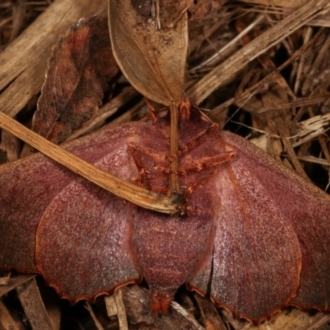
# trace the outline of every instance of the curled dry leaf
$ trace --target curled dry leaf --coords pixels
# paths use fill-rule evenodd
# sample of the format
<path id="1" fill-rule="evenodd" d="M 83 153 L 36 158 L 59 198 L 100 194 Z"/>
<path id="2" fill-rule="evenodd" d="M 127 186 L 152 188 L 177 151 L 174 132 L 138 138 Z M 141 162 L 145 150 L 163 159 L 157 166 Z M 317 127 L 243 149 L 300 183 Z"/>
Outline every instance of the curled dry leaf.
<path id="1" fill-rule="evenodd" d="M 38 104 L 38 110 L 33 117 L 33 130 L 53 142 L 61 143 L 76 129 L 77 129 L 95 113 L 102 102 L 103 94 L 108 82 L 119 71 L 111 50 L 107 23 L 107 19 L 95 16 L 87 20 L 82 19 L 72 28 L 66 37 L 61 39 L 50 60 L 46 78 Z"/>
<path id="2" fill-rule="evenodd" d="M 123 1 L 109 0 L 109 26 L 113 51 L 119 66 L 132 85 L 142 94 L 146 97 L 158 103 L 169 106 L 174 103 L 179 104 L 183 95 L 183 89 L 186 59 L 188 46 L 187 19 L 185 11 L 179 12 L 175 12 L 175 17 L 171 16 L 172 21 L 167 17 L 166 21 L 169 25 L 157 26 L 157 19 L 150 19 L 138 10 L 134 8 L 130 0 Z M 160 8 L 160 15 L 167 12 L 163 8 Z"/>

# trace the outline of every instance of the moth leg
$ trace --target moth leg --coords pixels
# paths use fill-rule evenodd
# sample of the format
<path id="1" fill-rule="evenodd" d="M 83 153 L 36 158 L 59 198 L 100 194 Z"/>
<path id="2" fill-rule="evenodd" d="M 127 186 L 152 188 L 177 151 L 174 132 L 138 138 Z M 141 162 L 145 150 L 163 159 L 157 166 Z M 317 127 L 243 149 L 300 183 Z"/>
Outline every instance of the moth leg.
<path id="1" fill-rule="evenodd" d="M 144 169 L 142 168 L 140 169 L 139 170 L 139 175 L 137 176 L 131 177 L 131 179 L 130 180 L 135 184 L 146 189 L 148 188 L 146 182 L 146 174 Z"/>
<path id="2" fill-rule="evenodd" d="M 230 151 L 226 152 L 222 152 L 222 153 L 209 156 L 204 156 L 197 159 L 192 160 L 189 164 L 189 165 L 179 169 L 179 175 L 185 175 L 190 171 L 196 171 L 198 172 L 221 164 L 229 161 L 234 157 L 235 153 L 233 151 Z"/>
<path id="3" fill-rule="evenodd" d="M 129 149 L 135 163 L 139 171 L 140 177 L 137 179 L 135 179 L 140 185 L 155 192 L 161 193 L 166 195 L 170 195 L 170 191 L 168 187 L 168 176 L 171 172 L 169 168 L 169 164 L 166 158 L 164 153 L 155 150 L 147 147 L 141 146 L 131 143 L 129 145 Z"/>
<path id="4" fill-rule="evenodd" d="M 179 153 L 181 154 L 186 152 L 190 150 L 198 143 L 200 139 L 210 132 L 218 129 L 218 125 L 216 123 L 212 123 L 209 127 L 205 129 L 200 132 L 191 140 L 184 146 L 180 148 Z"/>
<path id="5" fill-rule="evenodd" d="M 219 154 L 204 156 L 192 160 L 186 161 L 187 164 L 182 165 L 179 170 L 179 176 L 188 176 L 189 172 L 192 177 L 188 182 L 185 180 L 186 183 L 180 187 L 184 192 L 183 196 L 186 201 L 189 200 L 191 195 L 199 186 L 208 181 L 211 174 L 214 170 L 212 168 L 229 161 L 233 158 L 235 154 L 233 151 L 223 152 Z M 182 210 L 184 213 L 192 215 L 198 213 L 198 210 L 192 208 L 186 205 Z M 204 171 L 204 175 L 198 174 L 198 180 L 196 180 L 197 176 L 193 175 L 193 172 L 199 172 Z M 183 162 L 185 161 L 183 158 Z"/>
<path id="6" fill-rule="evenodd" d="M 147 98 L 145 98 L 145 100 L 149 113 L 150 116 L 152 120 L 153 124 L 157 124 L 158 120 L 158 118 L 156 114 L 155 108 L 152 105 L 149 99 Z"/>
<path id="7" fill-rule="evenodd" d="M 136 162 L 137 166 L 141 167 L 145 167 L 151 170 L 158 164 L 159 164 L 166 167 L 170 164 L 167 160 L 164 152 L 160 152 L 150 148 L 144 146 L 138 145 L 134 143 L 130 143 L 129 145 L 129 149 Z"/>
<path id="8" fill-rule="evenodd" d="M 147 188 L 147 182 L 146 177 L 147 175 L 146 170 L 143 165 L 140 158 L 137 154 L 136 149 L 137 146 L 131 143 L 130 145 L 129 143 L 129 150 L 132 157 L 139 172 L 139 176 L 137 177 L 133 177 L 131 180 L 136 184 L 145 188 Z"/>
<path id="9" fill-rule="evenodd" d="M 189 140 L 185 142 L 185 144 L 180 146 L 179 150 L 174 154 L 169 157 L 170 161 L 179 157 L 184 153 L 190 150 L 200 142 L 202 138 L 206 136 L 209 133 L 213 131 L 218 129 L 218 125 L 216 123 L 204 122 L 203 123 L 204 128 L 199 125 L 200 121 L 200 117 L 198 120 L 198 130 L 192 136 Z M 181 102 L 179 110 L 181 127 L 181 134 L 185 132 L 185 123 L 191 122 L 191 103 L 187 100 Z"/>

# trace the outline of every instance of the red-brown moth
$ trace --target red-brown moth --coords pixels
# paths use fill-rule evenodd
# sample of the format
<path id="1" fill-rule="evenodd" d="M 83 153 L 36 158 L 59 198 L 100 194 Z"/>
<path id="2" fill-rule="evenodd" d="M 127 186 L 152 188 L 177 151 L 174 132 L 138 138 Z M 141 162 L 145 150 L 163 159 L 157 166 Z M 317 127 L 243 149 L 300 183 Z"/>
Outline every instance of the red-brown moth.
<path id="1" fill-rule="evenodd" d="M 174 216 L 161 215 L 133 206 L 78 177 L 40 154 L 0 167 L 0 234 L 0 263 L 2 267 L 40 273 L 60 294 L 73 302 L 107 292 L 112 292 L 117 286 L 138 281 L 143 276 L 152 290 L 154 310 L 165 311 L 178 286 L 185 284 L 201 293 L 207 292 L 210 284 L 210 293 L 217 305 L 227 307 L 239 316 L 257 321 L 290 304 L 306 309 L 314 307 L 324 311 L 329 309 L 330 251 L 329 196 L 306 181 L 242 138 L 227 132 L 218 132 L 212 123 L 203 117 L 197 109 L 187 104 L 180 116 L 180 185 L 192 215 Z M 96 133 L 84 139 L 70 143 L 69 149 L 84 159 L 126 180 L 139 177 L 139 168 L 146 169 L 145 184 L 151 189 L 165 192 L 168 188 L 168 154 L 169 121 L 167 115 L 155 125 L 151 123 L 133 123 Z M 232 155 L 231 161 L 221 162 Z"/>
<path id="2" fill-rule="evenodd" d="M 216 126 L 188 101 L 178 103 L 178 176 L 181 193 L 185 200 L 186 215 L 167 216 L 136 207 L 82 179 L 40 154 L 0 167 L 0 266 L 6 269 L 15 268 L 19 271 L 40 273 L 62 296 L 74 302 L 83 299 L 90 299 L 102 293 L 111 293 L 119 286 L 139 281 L 145 278 L 151 290 L 153 311 L 166 311 L 177 288 L 183 284 L 203 294 L 208 292 L 216 304 L 227 308 L 239 316 L 258 322 L 285 306 L 292 305 L 305 309 L 316 308 L 323 311 L 329 311 L 330 288 L 328 284 L 330 279 L 330 197 L 294 173 L 242 138 L 227 132 L 219 132 Z M 132 123 L 114 128 L 108 128 L 64 146 L 78 156 L 123 179 L 131 181 L 157 192 L 169 194 L 170 158 L 171 115 L 165 112 L 156 121 Z"/>

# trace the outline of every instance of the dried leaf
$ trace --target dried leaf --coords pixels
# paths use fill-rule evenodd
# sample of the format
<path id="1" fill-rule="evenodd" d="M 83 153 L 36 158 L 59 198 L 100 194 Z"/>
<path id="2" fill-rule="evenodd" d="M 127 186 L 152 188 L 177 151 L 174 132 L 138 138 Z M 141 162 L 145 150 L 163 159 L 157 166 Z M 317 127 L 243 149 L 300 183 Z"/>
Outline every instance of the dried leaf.
<path id="1" fill-rule="evenodd" d="M 158 27 L 156 21 L 139 14 L 132 5 L 130 0 L 121 1 L 109 0 L 109 25 L 113 52 L 119 66 L 132 85 L 142 94 L 146 97 L 154 101 L 164 105 L 179 104 L 183 96 L 183 88 L 186 58 L 188 45 L 187 30 L 187 16 L 185 12 L 181 13 L 177 13 L 172 22 L 174 26 L 166 26 Z"/>
<path id="2" fill-rule="evenodd" d="M 38 111 L 34 114 L 32 129 L 49 140 L 58 144 L 62 142 L 70 135 L 72 131 L 76 130 L 96 112 L 101 104 L 103 96 L 103 92 L 107 86 L 107 82 L 119 71 L 112 54 L 110 46 L 109 34 L 107 24 L 107 19 L 95 16 L 88 20 L 83 19 L 76 25 L 72 27 L 68 35 L 60 41 L 51 58 L 45 82 L 42 90 L 42 94 L 38 102 Z"/>

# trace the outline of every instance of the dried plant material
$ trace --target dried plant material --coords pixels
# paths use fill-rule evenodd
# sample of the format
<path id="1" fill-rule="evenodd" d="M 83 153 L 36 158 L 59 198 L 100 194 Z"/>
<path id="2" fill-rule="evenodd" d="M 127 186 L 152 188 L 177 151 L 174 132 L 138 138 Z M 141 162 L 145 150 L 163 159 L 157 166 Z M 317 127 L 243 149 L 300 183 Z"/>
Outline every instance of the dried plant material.
<path id="1" fill-rule="evenodd" d="M 126 330 L 128 329 L 127 316 L 122 294 L 122 289 L 118 289 L 113 295 L 109 297 L 105 297 L 105 300 L 107 312 L 108 316 L 112 316 L 116 315 L 118 319 L 119 327 L 122 330 Z"/>
<path id="2" fill-rule="evenodd" d="M 26 328 L 21 323 L 16 321 L 12 316 L 9 311 L 3 303 L 1 299 L 0 300 L 0 329 L 3 329 L 8 330 L 6 329 L 15 330 L 23 330 Z"/>
<path id="3" fill-rule="evenodd" d="M 67 139 L 72 132 L 81 127 L 81 125 L 95 114 L 102 102 L 103 92 L 107 86 L 107 82 L 117 74 L 118 69 L 111 52 L 109 35 L 107 23 L 107 19 L 95 16 L 88 20 L 82 19 L 77 25 L 73 26 L 68 34 L 62 39 L 51 57 L 45 83 L 42 89 L 42 94 L 38 102 L 38 111 L 34 114 L 32 129 L 37 133 L 58 144 Z"/>
<path id="4" fill-rule="evenodd" d="M 96 1 L 82 0 L 78 4 L 71 0 L 57 0 L 25 30 L 20 37 L 3 51 L 0 55 L 0 97 L 1 111 L 11 116 L 16 115 L 29 101 L 33 96 L 39 93 L 47 67 L 47 61 L 51 53 L 52 47 L 56 44 L 59 37 L 67 31 L 68 27 L 76 22 L 82 17 L 89 17 L 95 14 L 106 12 L 106 4 L 104 0 L 94 0 Z"/>
<path id="5" fill-rule="evenodd" d="M 184 11 L 188 11 L 191 20 L 202 17 L 206 16 L 214 11 L 218 10 L 227 0 L 200 0 L 196 1 L 192 0 L 179 0 L 181 1 L 173 0 L 154 0 L 156 1 L 148 0 L 131 0 L 131 4 L 138 14 L 145 17 L 149 19 L 150 18 L 154 20 L 159 28 L 162 27 L 168 27 L 173 26 L 179 17 Z"/>
<path id="6" fill-rule="evenodd" d="M 261 12 L 269 14 L 273 14 L 277 15 L 286 16 L 290 14 L 295 10 L 300 7 L 306 4 L 309 0 L 293 0 L 289 1 L 283 0 L 239 0 L 240 3 L 246 4 L 251 6 L 249 9 L 253 11 Z M 330 17 L 329 12 L 316 18 L 307 23 L 307 25 L 321 26 L 328 27 L 330 26 L 329 17 Z"/>
<path id="7" fill-rule="evenodd" d="M 48 0 L 42 0 L 37 2 L 32 0 L 19 0 L 14 2 L 8 1 L 2 1 L 0 4 L 0 51 L 4 50 L 8 44 L 12 43 L 27 26 L 37 18 L 52 2 Z"/>
<path id="8" fill-rule="evenodd" d="M 330 8 L 330 4 L 328 0 L 317 0 L 312 2 L 308 2 L 303 6 L 295 11 L 290 15 L 272 27 L 239 51 L 233 56 L 219 65 L 206 75 L 193 86 L 189 89 L 188 94 L 198 105 L 217 88 L 223 85 L 238 72 L 242 69 L 250 62 L 285 38 L 299 28 L 320 14 L 328 12 Z"/>
<path id="9" fill-rule="evenodd" d="M 83 135 L 87 132 L 97 128 L 108 118 L 117 112 L 117 111 L 124 102 L 132 98 L 138 94 L 132 87 L 127 87 L 121 93 L 106 104 L 101 107 L 99 111 L 95 114 L 87 121 L 83 124 L 81 128 L 75 131 L 66 141 L 70 141 L 75 139 Z"/>
<path id="10" fill-rule="evenodd" d="M 293 0 L 289 1 L 283 0 L 240 0 L 240 2 L 248 3 L 253 4 L 262 4 L 269 7 L 282 7 L 295 9 L 300 7 L 304 5 L 309 1 L 307 0 Z"/>
<path id="11" fill-rule="evenodd" d="M 128 286 L 121 288 L 123 301 L 126 309 L 127 317 L 130 326 L 133 327 L 133 326 L 138 327 L 141 325 L 146 324 L 155 327 L 154 323 L 155 323 L 156 314 L 152 313 L 150 309 L 151 300 L 150 293 L 145 289 L 138 286 L 132 285 L 133 286 Z"/>
<path id="12" fill-rule="evenodd" d="M 0 276 L 0 286 L 3 286 L 8 285 L 9 281 L 10 283 L 11 274 L 9 271 L 8 274 L 5 276 Z"/>
<path id="13" fill-rule="evenodd" d="M 24 309 L 24 311 L 28 318 L 32 329 L 35 330 L 52 330 L 52 325 L 45 307 L 41 297 L 39 291 L 37 284 L 34 278 L 28 281 L 21 285 L 17 288 L 18 296 Z"/>
<path id="14" fill-rule="evenodd" d="M 293 147 L 297 147 L 321 135 L 324 135 L 328 129 L 330 124 L 330 113 L 325 115 L 315 116 L 311 118 L 301 122 L 297 124 L 298 128 L 295 135 L 290 137 L 290 140 Z M 249 140 L 260 148 L 266 151 L 267 149 L 268 137 L 265 133 L 256 138 Z"/>
<path id="15" fill-rule="evenodd" d="M 140 15 L 133 7 L 130 0 L 121 1 L 109 0 L 109 25 L 113 52 L 119 66 L 132 85 L 142 94 L 149 99 L 161 104 L 169 106 L 173 103 L 177 105 L 181 102 L 183 88 L 186 58 L 188 45 L 187 30 L 187 19 L 185 11 L 178 18 L 178 11 L 173 18 L 174 25 L 170 27 L 165 26 L 161 30 L 154 20 L 148 20 L 146 16 Z M 162 8 L 165 13 L 166 8 Z"/>
<path id="16" fill-rule="evenodd" d="M 42 298 L 44 300 L 47 311 L 52 327 L 53 330 L 60 330 L 64 327 L 62 326 L 61 328 L 61 321 L 66 312 L 63 312 L 60 305 L 61 301 L 60 300 L 56 295 L 55 293 L 53 294 L 49 294 L 45 295 L 45 293 Z"/>
<path id="17" fill-rule="evenodd" d="M 95 326 L 97 330 L 104 330 L 103 326 L 102 325 L 97 318 L 91 306 L 87 301 L 85 304 L 86 311 L 87 309 L 90 314 L 94 322 Z"/>
<path id="18" fill-rule="evenodd" d="M 19 157 L 19 141 L 16 137 L 9 133 L 5 131 L 1 131 L 1 138 L 0 149 L 4 151 L 6 153 L 6 157 L 8 161 L 13 161 L 18 159 Z"/>
<path id="19" fill-rule="evenodd" d="M 151 313 L 149 306 L 150 306 L 150 295 L 147 290 L 141 288 L 136 286 L 131 286 L 122 288 L 123 296 L 127 312 L 128 321 L 131 328 L 144 329 L 145 324 L 149 328 L 157 330 L 180 329 L 203 330 L 204 328 L 200 326 L 192 314 L 186 311 L 183 307 L 176 303 L 172 302 L 167 314 L 159 314 Z"/>
<path id="20" fill-rule="evenodd" d="M 182 14 L 188 10 L 192 4 L 192 0 L 182 0 L 178 1 L 174 0 L 166 0 L 168 1 L 160 0 L 151 1 L 149 0 L 145 1 L 137 0 L 130 0 L 131 8 L 135 10 L 138 15 L 146 18 L 146 20 L 152 20 L 156 26 L 157 29 L 173 27 Z M 197 3 L 195 6 L 199 7 Z"/>
<path id="21" fill-rule="evenodd" d="M 223 313 L 235 330 L 240 330 L 284 330 L 306 330 L 327 329 L 319 326 L 326 324 L 329 319 L 329 315 L 324 314 L 320 313 L 312 314 L 305 313 L 300 310 L 293 308 L 293 309 L 284 311 L 273 316 L 271 320 L 268 320 L 261 324 L 257 326 L 240 320 L 235 320 L 227 311 L 223 311 Z"/>
<path id="22" fill-rule="evenodd" d="M 194 296 L 197 302 L 199 309 L 200 314 L 201 322 L 204 326 L 205 329 L 209 330 L 227 330 L 227 329 L 224 323 L 216 309 L 214 305 L 210 300 L 203 299 L 200 295 L 196 294 Z"/>
<path id="23" fill-rule="evenodd" d="M 8 282 L 4 285 L 3 283 L 0 287 L 0 297 L 4 296 L 6 294 L 12 290 L 23 284 L 28 281 L 35 277 L 35 275 L 29 275 L 25 276 L 19 275 L 21 276 L 14 277 L 10 277 Z"/>

